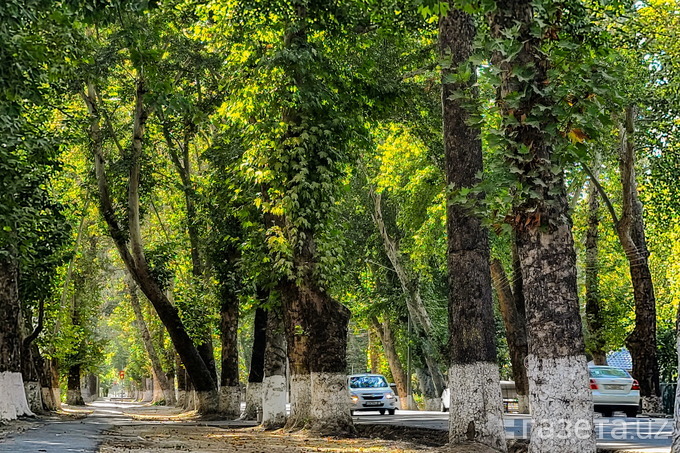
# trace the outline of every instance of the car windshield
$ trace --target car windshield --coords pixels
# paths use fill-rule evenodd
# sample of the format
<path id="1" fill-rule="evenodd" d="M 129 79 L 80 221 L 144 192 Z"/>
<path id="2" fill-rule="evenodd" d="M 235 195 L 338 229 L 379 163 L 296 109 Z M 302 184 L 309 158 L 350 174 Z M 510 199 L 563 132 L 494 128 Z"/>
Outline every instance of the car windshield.
<path id="1" fill-rule="evenodd" d="M 595 378 L 607 378 L 611 377 L 624 378 L 630 378 L 629 374 L 624 370 L 619 368 L 590 368 L 590 377 Z"/>
<path id="2" fill-rule="evenodd" d="M 349 378 L 349 384 L 350 388 L 383 388 L 388 387 L 387 383 L 384 377 L 380 376 L 355 376 Z"/>

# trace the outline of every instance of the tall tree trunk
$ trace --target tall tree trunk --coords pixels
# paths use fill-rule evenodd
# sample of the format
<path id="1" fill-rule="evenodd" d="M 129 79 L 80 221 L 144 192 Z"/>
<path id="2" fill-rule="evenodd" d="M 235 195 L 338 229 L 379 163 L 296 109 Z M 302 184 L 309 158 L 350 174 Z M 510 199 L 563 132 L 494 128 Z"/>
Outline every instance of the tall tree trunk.
<path id="1" fill-rule="evenodd" d="M 599 246 L 600 203 L 598 189 L 592 181 L 588 190 L 588 223 L 585 244 L 585 296 L 586 300 L 585 313 L 589 336 L 587 346 L 595 365 L 607 365 L 605 346 L 603 335 L 604 320 L 602 310 L 599 288 Z M 598 178 L 599 162 L 599 156 L 593 166 L 594 177 Z"/>
<path id="2" fill-rule="evenodd" d="M 188 403 L 189 398 L 189 394 L 191 390 L 189 387 L 188 377 L 180 358 L 178 354 L 175 353 L 175 362 L 177 385 L 177 395 L 176 402 L 177 406 L 187 409 L 193 409 L 193 407 L 189 407 Z"/>
<path id="3" fill-rule="evenodd" d="M 67 381 L 67 396 L 66 403 L 69 405 L 81 406 L 85 404 L 82 394 L 81 387 L 81 368 L 80 364 L 74 364 L 69 367 Z"/>
<path id="4" fill-rule="evenodd" d="M 162 393 L 162 397 L 166 405 L 175 405 L 175 400 L 174 389 L 170 387 L 170 384 L 162 368 L 160 360 L 148 329 L 144 319 L 142 310 L 137 291 L 137 287 L 131 277 L 128 277 L 127 282 L 128 290 L 130 298 L 130 303 L 134 311 L 137 326 L 142 338 L 144 346 L 151 363 L 154 382 L 159 388 Z"/>
<path id="5" fill-rule="evenodd" d="M 31 310 L 25 309 L 25 328 L 28 335 L 23 337 L 21 353 L 22 371 L 22 376 L 27 399 L 29 406 L 32 412 L 37 413 L 43 412 L 44 407 L 41 389 L 40 376 L 42 365 L 42 358 L 33 354 L 37 352 L 37 347 L 34 347 L 33 341 L 38 337 L 43 328 L 44 322 L 44 300 L 40 300 L 38 322 L 34 329 L 32 322 L 33 316 Z"/>
<path id="6" fill-rule="evenodd" d="M 401 409 L 407 410 L 416 409 L 414 402 L 407 394 L 407 378 L 406 373 L 402 366 L 400 359 L 396 350 L 394 333 L 391 326 L 389 319 L 385 318 L 381 324 L 376 317 L 372 316 L 370 320 L 373 328 L 379 335 L 383 348 L 391 373 L 396 385 L 398 394 L 400 399 Z"/>
<path id="7" fill-rule="evenodd" d="M 141 236 L 139 192 L 144 133 L 148 112 L 144 103 L 146 89 L 142 75 L 138 79 L 136 89 L 134 119 L 128 190 L 128 235 L 121 226 L 111 200 L 105 168 L 105 160 L 103 152 L 103 136 L 100 127 L 100 112 L 98 108 L 98 98 L 93 85 L 89 83 L 87 93 L 82 94 L 90 115 L 90 134 L 92 150 L 95 162 L 95 172 L 97 179 L 101 214 L 108 226 L 110 235 L 113 240 L 126 267 L 153 306 L 167 330 L 177 352 L 180 356 L 197 394 L 197 410 L 202 413 L 215 412 L 219 407 L 217 384 L 210 371 L 187 332 L 179 316 L 178 310 L 168 299 L 159 282 L 152 273 L 146 260 Z M 107 122 L 110 130 L 114 128 Z"/>
<path id="8" fill-rule="evenodd" d="M 549 109 L 552 104 L 550 97 L 541 91 L 552 81 L 548 78 L 550 63 L 543 51 L 543 31 L 535 32 L 540 25 L 534 19 L 533 3 L 526 0 L 499 0 L 489 18 L 493 37 L 502 40 L 511 35 L 514 42 L 522 44 L 511 56 L 495 50 L 492 61 L 500 72 L 498 103 L 501 109 L 508 165 L 515 167 L 522 198 L 515 204 L 512 215 L 508 217 L 516 235 L 517 250 L 521 266 L 527 317 L 527 331 L 529 344 L 528 371 L 531 410 L 533 418 L 530 449 L 531 453 L 565 452 L 584 453 L 596 451 L 593 423 L 592 395 L 588 387 L 588 374 L 578 301 L 576 274 L 576 261 L 563 173 L 553 153 L 552 134 L 559 122 Z M 518 71 L 529 71 L 530 77 L 517 77 Z"/>
<path id="9" fill-rule="evenodd" d="M 221 372 L 220 405 L 220 413 L 229 417 L 238 417 L 240 414 L 241 392 L 239 377 L 238 334 L 239 301 L 235 292 L 227 290 L 221 291 L 220 328 L 222 347 Z"/>
<path id="10" fill-rule="evenodd" d="M 284 426 L 286 419 L 286 395 L 287 391 L 286 378 L 286 342 L 284 333 L 283 318 L 280 307 L 270 310 L 267 317 L 266 342 L 262 399 L 262 426 L 266 429 L 276 429 Z"/>
<path id="11" fill-rule="evenodd" d="M 370 196 L 373 202 L 372 218 L 382 238 L 385 251 L 398 277 L 403 292 L 406 297 L 408 311 L 423 347 L 424 360 L 429 369 L 429 374 L 433 382 L 436 396 L 434 400 L 439 399 L 446 385 L 443 375 L 439 367 L 439 355 L 431 340 L 433 328 L 432 323 L 420 293 L 418 280 L 408 275 L 397 244 L 388 231 L 382 213 L 382 194 L 370 188 Z M 431 401 L 432 407 L 440 407 L 440 401 Z"/>
<path id="12" fill-rule="evenodd" d="M 300 429 L 305 427 L 310 417 L 311 401 L 311 379 L 309 367 L 309 349 L 310 335 L 307 320 L 303 314 L 303 309 L 297 301 L 298 297 L 298 290 L 293 282 L 286 281 L 279 284 L 277 288 L 281 297 L 288 363 L 290 368 L 290 414 L 286 422 L 286 429 Z"/>
<path id="13" fill-rule="evenodd" d="M 253 420 L 257 419 L 257 414 L 262 412 L 262 384 L 264 377 L 264 366 L 267 335 L 268 313 L 264 308 L 258 306 L 255 313 L 253 335 L 253 342 L 247 388 L 246 389 L 246 403 L 245 410 L 241 415 L 241 419 Z M 259 299 L 265 302 L 268 297 Z"/>
<path id="14" fill-rule="evenodd" d="M 24 385 L 21 372 L 21 356 L 22 334 L 21 308 L 18 290 L 18 269 L 17 264 L 10 254 L 10 258 L 0 257 L 0 323 L 1 327 L 0 332 L 0 420 L 13 420 L 20 416 L 33 415 L 29 408 L 24 389 Z"/>
<path id="15" fill-rule="evenodd" d="M 456 444 L 472 441 L 484 444 L 500 451 L 507 451 L 502 415 L 502 400 L 499 382 L 489 260 L 488 232 L 474 213 L 449 199 L 447 206 L 448 272 L 449 352 L 450 356 L 449 383 L 451 398 L 449 417 L 449 443 Z M 475 68 L 468 61 L 473 52 L 473 43 L 476 32 L 472 16 L 452 6 L 440 20 L 439 29 L 440 55 L 446 59 L 451 58 L 450 66 L 442 68 L 442 84 L 443 126 L 447 184 L 455 190 L 472 189 L 479 183 L 479 175 L 483 171 L 480 128 L 469 126 L 470 114 L 455 95 L 464 91 L 477 98 Z M 457 75 L 459 66 L 465 66 L 473 75 L 465 82 L 451 83 L 446 79 Z"/>
<path id="16" fill-rule="evenodd" d="M 504 322 L 515 384 L 518 397 L 519 413 L 529 413 L 529 387 L 526 367 L 525 363 L 528 355 L 528 347 L 525 318 L 521 316 L 518 310 L 512 290 L 505 271 L 499 259 L 493 259 L 491 263 L 491 275 L 499 300 L 500 311 Z"/>
<path id="17" fill-rule="evenodd" d="M 627 106 L 624 120 L 620 127 L 620 170 L 623 194 L 623 211 L 617 228 L 620 240 L 629 263 L 635 302 L 635 328 L 625 341 L 633 359 L 633 376 L 639 381 L 643 412 L 654 413 L 659 412 L 661 407 L 656 334 L 656 308 L 654 288 L 648 261 L 649 253 L 647 248 L 641 203 L 638 196 L 635 167 L 635 145 L 634 141 L 636 108 Z"/>

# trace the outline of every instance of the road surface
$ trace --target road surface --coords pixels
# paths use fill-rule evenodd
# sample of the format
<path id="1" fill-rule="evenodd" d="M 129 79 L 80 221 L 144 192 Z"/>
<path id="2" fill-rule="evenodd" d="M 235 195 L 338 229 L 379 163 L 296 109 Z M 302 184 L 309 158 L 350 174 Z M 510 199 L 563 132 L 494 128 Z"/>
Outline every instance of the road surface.
<path id="1" fill-rule="evenodd" d="M 34 427 L 24 432 L 10 435 L 0 442 L 0 453 L 94 453 L 102 439 L 101 433 L 119 423 L 130 423 L 131 419 L 123 415 L 123 411 L 133 407 L 139 407 L 139 404 L 121 402 L 97 401 L 87 408 L 95 411 L 85 418 L 73 420 L 43 421 L 37 420 Z"/>
<path id="2" fill-rule="evenodd" d="M 647 453 L 669 453 L 672 439 L 673 420 L 669 418 L 642 418 L 609 417 L 611 418 L 596 418 L 595 423 L 599 448 L 639 451 Z M 394 416 L 386 415 L 382 416 L 375 412 L 357 412 L 353 419 L 357 424 L 385 424 L 442 430 L 448 430 L 448 413 L 425 411 L 408 411 L 398 410 Z M 530 416 L 518 414 L 504 414 L 504 424 L 508 439 L 529 438 L 531 426 Z"/>

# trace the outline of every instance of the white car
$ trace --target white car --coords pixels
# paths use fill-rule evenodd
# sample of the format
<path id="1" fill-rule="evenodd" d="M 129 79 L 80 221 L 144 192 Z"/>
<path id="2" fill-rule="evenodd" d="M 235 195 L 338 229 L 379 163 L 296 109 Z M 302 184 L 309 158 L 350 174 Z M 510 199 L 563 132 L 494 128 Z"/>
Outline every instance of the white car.
<path id="1" fill-rule="evenodd" d="M 397 405 L 397 398 L 384 376 L 376 374 L 358 374 L 348 376 L 348 387 L 352 403 L 350 411 L 353 416 L 356 411 L 378 411 L 382 416 L 386 412 L 390 415 L 394 415 Z"/>
<path id="2" fill-rule="evenodd" d="M 593 395 L 594 411 L 601 413 L 605 417 L 611 417 L 614 411 L 622 411 L 629 417 L 635 417 L 638 411 L 640 400 L 640 389 L 638 381 L 634 379 L 624 369 L 608 366 L 589 366 L 590 382 L 590 387 Z"/>

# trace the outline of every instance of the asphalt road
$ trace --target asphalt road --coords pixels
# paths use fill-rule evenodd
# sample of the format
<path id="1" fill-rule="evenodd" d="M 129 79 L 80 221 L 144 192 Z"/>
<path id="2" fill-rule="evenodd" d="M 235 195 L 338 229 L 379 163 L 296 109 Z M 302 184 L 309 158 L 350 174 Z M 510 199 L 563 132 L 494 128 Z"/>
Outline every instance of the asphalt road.
<path id="1" fill-rule="evenodd" d="M 612 417 L 608 418 L 595 418 L 598 447 L 602 448 L 651 453 L 669 453 L 672 440 L 673 420 L 662 418 L 655 419 L 639 417 L 637 418 Z M 359 412 L 353 417 L 356 424 L 389 424 L 393 425 L 444 430 L 448 430 L 448 413 L 424 411 L 406 411 L 398 410 L 394 416 L 385 415 L 381 416 L 376 412 Z M 529 416 L 517 414 L 504 414 L 504 424 L 508 439 L 528 438 L 531 430 L 531 420 Z"/>
<path id="2" fill-rule="evenodd" d="M 85 418 L 75 420 L 35 421 L 35 427 L 21 433 L 10 435 L 0 443 L 0 452 L 5 453 L 91 453 L 95 452 L 101 440 L 101 433 L 117 424 L 130 422 L 131 418 L 123 416 L 122 411 L 131 407 L 140 406 L 132 403 L 101 401 L 97 401 L 87 408 L 95 411 Z"/>

